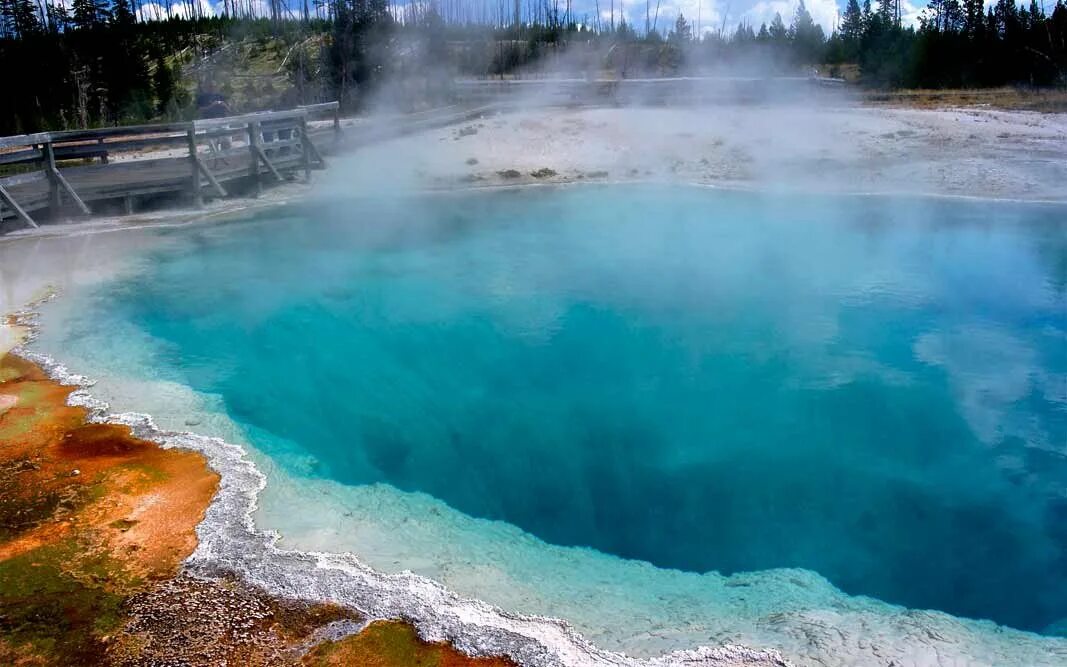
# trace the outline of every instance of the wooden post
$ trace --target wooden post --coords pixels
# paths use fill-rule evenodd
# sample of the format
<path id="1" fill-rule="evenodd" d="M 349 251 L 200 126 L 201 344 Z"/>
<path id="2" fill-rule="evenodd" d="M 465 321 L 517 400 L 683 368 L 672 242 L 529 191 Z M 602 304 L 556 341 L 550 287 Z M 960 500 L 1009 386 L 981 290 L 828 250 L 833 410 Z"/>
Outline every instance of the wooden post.
<path id="1" fill-rule="evenodd" d="M 340 112 L 338 104 L 334 109 L 333 121 L 334 137 L 334 141 L 335 149 L 340 144 L 341 138 Z"/>
<path id="2" fill-rule="evenodd" d="M 16 216 L 31 227 L 38 228 L 37 224 L 4 188 L 0 185 L 0 200 L 13 210 Z"/>
<path id="3" fill-rule="evenodd" d="M 250 123 L 250 142 L 253 164 L 258 159 L 272 176 L 280 183 L 283 178 L 271 162 L 262 146 L 262 137 L 266 136 L 266 132 L 262 131 L 260 123 L 258 121 Z M 258 164 L 254 164 L 257 194 L 262 191 L 261 182 Z"/>
<path id="4" fill-rule="evenodd" d="M 195 162 L 200 172 L 209 182 L 215 190 L 217 194 L 221 197 L 227 196 L 227 192 L 221 185 L 204 162 L 196 155 Z"/>
<path id="5" fill-rule="evenodd" d="M 51 142 L 46 142 L 43 146 L 45 161 L 45 167 L 49 182 L 49 195 L 50 207 L 52 216 L 57 216 L 61 205 L 60 185 L 55 177 L 57 171 L 53 146 Z"/>
<path id="6" fill-rule="evenodd" d="M 311 174 L 311 157 L 308 145 L 310 141 L 307 130 L 307 120 L 306 115 L 301 118 L 299 131 L 301 142 L 303 168 L 306 182 L 310 182 Z"/>
<path id="7" fill-rule="evenodd" d="M 203 207 L 203 199 L 201 194 L 200 181 L 200 172 L 197 155 L 197 147 L 195 133 L 195 124 L 190 123 L 187 132 L 187 139 L 190 162 L 189 160 L 191 177 L 190 184 L 193 205 L 198 208 Z"/>
<path id="8" fill-rule="evenodd" d="M 83 214 L 90 215 L 91 211 L 61 174 L 56 166 L 54 150 L 50 141 L 45 144 L 46 167 L 49 175 L 51 204 L 53 208 L 53 215 L 57 214 L 60 206 L 60 189 L 66 192 L 71 200 Z"/>
<path id="9" fill-rule="evenodd" d="M 258 153 L 259 145 L 259 122 L 252 121 L 248 125 L 249 148 L 250 158 L 250 176 L 252 180 L 253 196 L 258 197 L 262 191 L 262 186 L 259 174 L 259 157 Z"/>
<path id="10" fill-rule="evenodd" d="M 124 197 L 124 209 L 126 215 L 132 215 L 134 211 L 134 196 L 129 194 Z"/>

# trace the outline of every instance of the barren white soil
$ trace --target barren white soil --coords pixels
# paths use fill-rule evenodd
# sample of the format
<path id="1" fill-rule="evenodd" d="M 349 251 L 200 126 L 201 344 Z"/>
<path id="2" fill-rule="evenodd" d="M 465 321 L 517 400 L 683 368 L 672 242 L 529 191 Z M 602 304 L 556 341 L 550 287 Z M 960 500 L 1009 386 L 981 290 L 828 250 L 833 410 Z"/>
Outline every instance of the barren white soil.
<path id="1" fill-rule="evenodd" d="M 690 109 L 633 108 L 547 109 L 489 116 L 477 121 L 426 132 L 365 148 L 343 162 L 347 168 L 328 173 L 329 182 L 345 187 L 447 187 L 589 180 L 677 180 L 736 187 L 781 188 L 842 192 L 896 192 L 1012 199 L 1067 201 L 1067 115 L 985 109 L 929 110 L 874 108 L 842 103 L 811 106 L 743 105 Z"/>

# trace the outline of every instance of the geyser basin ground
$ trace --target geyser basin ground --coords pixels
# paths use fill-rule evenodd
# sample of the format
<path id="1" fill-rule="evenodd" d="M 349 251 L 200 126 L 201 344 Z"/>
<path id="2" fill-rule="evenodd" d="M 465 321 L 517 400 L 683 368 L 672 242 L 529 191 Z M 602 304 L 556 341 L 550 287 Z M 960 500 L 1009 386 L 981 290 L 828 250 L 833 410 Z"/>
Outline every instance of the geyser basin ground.
<path id="1" fill-rule="evenodd" d="M 288 547 L 352 551 L 379 570 L 411 569 L 510 610 L 561 616 L 602 646 L 641 655 L 726 640 L 773 647 L 802 662 L 834 654 L 851 665 L 865 660 L 863 641 L 893 642 L 891 628 L 930 626 L 952 634 L 959 654 L 994 663 L 1053 664 L 1067 654 L 1064 641 L 903 611 L 878 601 L 981 619 L 1036 633 L 1061 634 L 1067 613 L 1067 393 L 1066 232 L 1063 207 L 874 197 L 773 196 L 681 187 L 606 186 L 342 202 L 299 207 L 229 226 L 165 232 L 166 244 L 127 274 L 48 310 L 40 348 L 60 351 L 73 368 L 101 377 L 105 398 L 167 418 L 179 396 L 187 429 L 216 432 L 252 445 L 269 478 L 258 521 L 281 532 Z M 809 627 L 821 618 L 841 639 L 813 636 Z"/>

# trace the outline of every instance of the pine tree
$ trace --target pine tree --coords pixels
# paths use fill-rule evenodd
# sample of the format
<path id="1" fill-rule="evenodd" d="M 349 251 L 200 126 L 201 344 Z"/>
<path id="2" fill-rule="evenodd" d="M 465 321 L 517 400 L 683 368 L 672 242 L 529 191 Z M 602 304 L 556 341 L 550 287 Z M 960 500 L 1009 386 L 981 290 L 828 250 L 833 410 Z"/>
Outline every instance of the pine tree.
<path id="1" fill-rule="evenodd" d="M 1037 2 L 1037 0 L 1031 0 L 1029 10 L 1030 17 L 1029 22 L 1031 26 L 1037 26 L 1045 20 L 1044 14 Z"/>
<path id="2" fill-rule="evenodd" d="M 843 38 L 851 44 L 857 44 L 863 33 L 864 23 L 863 15 L 859 5 L 858 0 L 849 0 L 842 21 L 840 31 Z"/>
<path id="3" fill-rule="evenodd" d="M 790 29 L 790 35 L 792 39 L 797 59 L 804 64 L 813 64 L 817 59 L 825 40 L 825 36 L 821 27 L 815 24 L 803 1 L 799 0 Z"/>
<path id="4" fill-rule="evenodd" d="M 42 25 L 38 16 L 38 12 L 32 0 L 0 0 L 0 36 L 10 36 L 17 39 L 22 39 L 41 32 Z"/>
<path id="5" fill-rule="evenodd" d="M 46 4 L 46 17 L 47 29 L 53 34 L 64 32 L 69 28 L 71 23 L 70 14 L 66 6 L 58 0 L 48 0 Z"/>
<path id="6" fill-rule="evenodd" d="M 117 26 L 128 27 L 132 26 L 136 21 L 135 16 L 131 8 L 130 0 L 114 0 L 112 7 L 111 18 L 111 22 Z"/>
<path id="7" fill-rule="evenodd" d="M 898 23 L 899 7 L 897 0 L 880 0 L 878 13 L 882 21 L 887 25 L 894 25 Z"/>
<path id="8" fill-rule="evenodd" d="M 779 13 L 776 13 L 769 29 L 769 35 L 772 42 L 779 45 L 783 45 L 787 43 L 789 38 L 789 33 Z"/>
<path id="9" fill-rule="evenodd" d="M 174 71 L 170 68 L 162 56 L 157 56 L 156 61 L 156 68 L 152 78 L 152 86 L 157 102 L 157 113 L 161 115 L 166 115 L 170 109 L 171 103 L 175 95 L 175 87 L 176 79 Z"/>
<path id="10" fill-rule="evenodd" d="M 736 44 L 742 45 L 756 41 L 756 35 L 751 26 L 742 20 L 738 25 L 731 41 Z"/>
<path id="11" fill-rule="evenodd" d="M 966 33 L 974 39 L 982 33 L 984 8 L 983 4 L 983 0 L 963 0 L 964 18 L 964 28 Z"/>
<path id="12" fill-rule="evenodd" d="M 73 11 L 72 16 L 72 23 L 74 27 L 81 29 L 87 29 L 97 27 L 107 22 L 109 15 L 107 8 L 106 0 L 73 0 L 72 7 Z"/>
<path id="13" fill-rule="evenodd" d="M 674 24 L 674 28 L 668 32 L 667 41 L 668 47 L 664 55 L 665 59 L 664 65 L 675 71 L 682 65 L 686 58 L 686 52 L 692 39 L 692 30 L 684 16 L 680 13 Z"/>
<path id="14" fill-rule="evenodd" d="M 680 13 L 675 23 L 674 29 L 668 37 L 668 41 L 686 43 L 692 40 L 692 29 L 682 13 Z"/>
<path id="15" fill-rule="evenodd" d="M 964 20 L 963 8 L 958 0 L 941 0 L 941 31 L 956 33 L 962 29 Z"/>
<path id="16" fill-rule="evenodd" d="M 1020 19 L 1020 11 L 1014 0 L 998 0 L 993 9 L 1000 32 L 1011 41 L 1018 33 L 1022 27 Z"/>

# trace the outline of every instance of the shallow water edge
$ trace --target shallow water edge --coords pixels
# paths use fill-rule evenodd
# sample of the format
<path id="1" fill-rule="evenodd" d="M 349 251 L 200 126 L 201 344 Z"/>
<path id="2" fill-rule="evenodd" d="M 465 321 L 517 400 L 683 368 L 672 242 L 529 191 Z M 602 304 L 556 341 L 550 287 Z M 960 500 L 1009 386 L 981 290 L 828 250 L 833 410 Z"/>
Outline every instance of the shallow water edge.
<path id="1" fill-rule="evenodd" d="M 185 565 L 191 573 L 210 577 L 232 573 L 274 595 L 320 602 L 333 602 L 358 608 L 370 619 L 402 618 L 413 623 L 424 640 L 449 642 L 473 656 L 505 656 L 525 665 L 615 665 L 656 667 L 681 664 L 696 665 L 885 664 L 886 654 L 911 658 L 915 664 L 945 664 L 935 655 L 976 665 L 1025 664 L 1037 666 L 1067 664 L 1067 641 L 1001 627 L 987 621 L 967 621 L 936 612 L 910 610 L 869 599 L 865 600 L 883 611 L 872 628 L 868 614 L 849 619 L 841 608 L 783 620 L 795 626 L 790 633 L 810 645 L 806 655 L 783 656 L 780 652 L 733 645 L 693 648 L 643 660 L 597 648 L 563 620 L 514 614 L 478 600 L 465 599 L 427 578 L 407 572 L 391 575 L 374 571 L 352 554 L 296 551 L 278 547 L 279 534 L 258 529 L 253 518 L 259 495 L 268 481 L 242 448 L 218 438 L 158 429 L 149 415 L 134 413 L 111 413 L 107 404 L 91 396 L 92 379 L 76 374 L 51 356 L 31 349 L 40 329 L 35 302 L 13 317 L 26 334 L 12 352 L 39 365 L 56 381 L 79 388 L 69 395 L 68 403 L 88 408 L 91 422 L 129 425 L 134 435 L 168 448 L 184 448 L 202 453 L 221 477 L 220 489 L 197 530 L 199 545 Z M 814 654 L 831 658 L 832 662 L 813 661 Z"/>
<path id="2" fill-rule="evenodd" d="M 221 478 L 218 492 L 197 530 L 198 546 L 185 564 L 191 573 L 212 577 L 232 573 L 274 595 L 312 601 L 332 602 L 355 607 L 373 620 L 402 618 L 411 622 L 425 641 L 446 641 L 472 656 L 503 656 L 530 666 L 581 665 L 655 666 L 676 664 L 711 665 L 791 665 L 775 650 L 758 650 L 740 646 L 702 647 L 644 661 L 598 649 L 573 630 L 564 620 L 512 614 L 480 601 L 461 598 L 435 582 L 411 573 L 388 575 L 373 571 L 351 554 L 289 551 L 278 547 L 279 534 L 257 530 L 253 518 L 259 493 L 266 485 L 266 478 L 247 457 L 243 448 L 215 438 L 158 429 L 148 414 L 111 413 L 107 404 L 91 396 L 92 379 L 77 374 L 46 354 L 29 349 L 40 327 L 35 310 L 41 301 L 11 315 L 17 326 L 25 331 L 23 340 L 10 352 L 38 365 L 56 382 L 78 388 L 69 395 L 68 404 L 87 409 L 89 422 L 127 425 L 135 437 L 154 442 L 164 448 L 180 448 L 202 453 Z"/>

